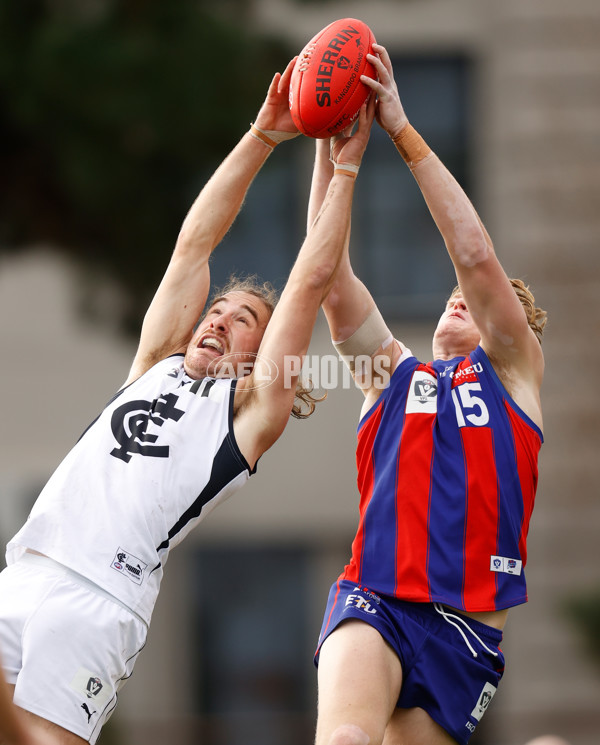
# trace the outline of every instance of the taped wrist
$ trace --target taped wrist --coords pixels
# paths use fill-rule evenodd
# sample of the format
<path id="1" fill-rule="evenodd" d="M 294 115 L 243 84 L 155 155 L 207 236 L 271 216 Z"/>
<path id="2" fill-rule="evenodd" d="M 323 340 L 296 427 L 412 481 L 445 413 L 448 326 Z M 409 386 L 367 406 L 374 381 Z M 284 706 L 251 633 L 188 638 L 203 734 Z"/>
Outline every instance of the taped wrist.
<path id="1" fill-rule="evenodd" d="M 354 375 L 356 368 L 356 360 L 360 357 L 371 357 L 378 348 L 388 346 L 393 340 L 393 336 L 376 306 L 358 329 L 346 341 L 333 341 L 333 345 L 341 358 Z"/>
<path id="2" fill-rule="evenodd" d="M 342 173 L 351 177 L 351 178 L 356 179 L 359 170 L 359 166 L 354 164 L 340 163 L 334 163 L 334 174 Z"/>
<path id="3" fill-rule="evenodd" d="M 408 123 L 392 140 L 404 160 L 411 170 L 432 153 L 430 148 L 418 132 Z"/>
<path id="4" fill-rule="evenodd" d="M 251 123 L 250 126 L 250 134 L 256 139 L 262 142 L 272 150 L 279 143 L 299 136 L 300 132 L 287 132 L 275 130 L 264 130 Z"/>

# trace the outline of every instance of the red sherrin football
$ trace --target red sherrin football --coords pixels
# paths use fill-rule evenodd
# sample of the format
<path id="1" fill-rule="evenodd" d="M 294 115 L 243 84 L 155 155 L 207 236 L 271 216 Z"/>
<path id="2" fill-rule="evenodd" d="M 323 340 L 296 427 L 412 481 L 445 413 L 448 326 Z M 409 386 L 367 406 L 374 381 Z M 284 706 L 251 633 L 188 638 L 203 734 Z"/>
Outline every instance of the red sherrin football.
<path id="1" fill-rule="evenodd" d="M 359 78 L 363 74 L 376 78 L 375 68 L 366 60 L 367 53 L 372 53 L 371 45 L 375 42 L 374 34 L 364 22 L 350 17 L 333 22 L 323 29 L 304 47 L 297 60 L 291 76 L 289 105 L 294 124 L 305 135 L 316 138 L 327 138 L 339 132 L 351 124 L 358 114 L 361 106 L 371 91 Z"/>

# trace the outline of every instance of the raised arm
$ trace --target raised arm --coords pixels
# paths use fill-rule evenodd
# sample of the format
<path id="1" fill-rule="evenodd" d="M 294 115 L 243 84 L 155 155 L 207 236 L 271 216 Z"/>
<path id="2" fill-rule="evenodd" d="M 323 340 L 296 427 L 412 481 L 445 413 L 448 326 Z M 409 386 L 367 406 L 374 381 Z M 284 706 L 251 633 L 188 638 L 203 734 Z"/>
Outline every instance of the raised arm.
<path id="1" fill-rule="evenodd" d="M 367 144 L 374 115 L 374 104 L 362 108 L 356 133 L 339 139 L 335 144 L 334 155 L 336 166 L 328 185 L 322 204 L 312 223 L 289 277 L 279 302 L 267 326 L 252 374 L 238 382 L 236 394 L 234 427 L 238 444 L 250 463 L 256 462 L 257 458 L 272 445 L 282 432 L 290 416 L 302 362 L 307 350 L 319 308 L 329 290 L 345 244 L 349 227 L 355 176 Z M 280 373 L 271 384 L 262 387 L 257 383 L 273 370 L 273 362 Z"/>
<path id="2" fill-rule="evenodd" d="M 390 136 L 414 175 L 443 239 L 455 269 L 462 295 L 481 336 L 481 343 L 505 383 L 515 377 L 534 391 L 539 390 L 543 371 L 543 360 L 540 345 L 529 325 L 523 308 L 509 280 L 496 255 L 490 238 L 472 204 L 457 181 L 411 126 L 400 101 L 389 56 L 384 46 L 374 44 L 373 49 L 377 54 L 368 56 L 378 71 L 378 80 L 362 78 L 378 97 L 377 120 Z"/>
<path id="3" fill-rule="evenodd" d="M 278 141 L 291 138 L 299 134 L 291 119 L 287 97 L 291 72 L 295 60 L 291 60 L 283 75 L 276 74 L 271 83 L 265 100 L 250 131 L 246 133 L 200 192 L 184 220 L 168 267 L 144 319 L 139 346 L 126 383 L 136 379 L 158 361 L 172 354 L 184 351 L 208 297 L 210 281 L 209 257 L 231 226 L 239 212 L 251 183 Z M 276 142 L 262 133 L 277 129 L 280 136 Z"/>
<path id="4" fill-rule="evenodd" d="M 373 309 L 375 304 L 368 290 L 353 272 L 349 256 L 350 224 L 349 220 L 342 255 L 330 291 L 322 303 L 330 328 L 333 340 L 342 340 L 348 338 L 364 320 Z M 322 206 L 334 172 L 334 167 L 330 156 L 331 144 L 329 139 L 316 140 L 315 161 L 308 208 L 307 229 L 311 227 Z"/>
<path id="5" fill-rule="evenodd" d="M 380 393 L 384 378 L 388 377 L 401 355 L 402 346 L 394 341 L 368 289 L 354 273 L 349 255 L 350 229 L 349 224 L 341 260 L 329 293 L 323 302 L 323 308 L 334 344 L 340 353 L 346 360 L 357 383 L 366 397 L 365 406 L 369 405 Z M 307 220 L 309 228 L 322 203 L 333 172 L 333 165 L 330 159 L 330 140 L 317 140 Z M 378 357 L 377 365 L 367 364 L 367 357 Z M 355 361 L 360 357 L 362 362 L 356 368 Z"/>

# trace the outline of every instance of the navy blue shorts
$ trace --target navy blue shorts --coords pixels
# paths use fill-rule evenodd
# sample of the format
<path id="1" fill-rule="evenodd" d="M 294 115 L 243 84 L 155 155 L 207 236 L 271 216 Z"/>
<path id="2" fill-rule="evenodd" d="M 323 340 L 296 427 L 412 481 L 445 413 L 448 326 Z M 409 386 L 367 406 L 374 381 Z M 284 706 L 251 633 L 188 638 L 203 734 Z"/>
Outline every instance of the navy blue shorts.
<path id="1" fill-rule="evenodd" d="M 436 604 L 407 602 L 386 596 L 380 596 L 349 581 L 338 581 L 330 591 L 315 660 L 317 666 L 321 644 L 341 622 L 350 619 L 358 619 L 373 626 L 391 646 L 399 657 L 403 673 L 402 689 L 397 704 L 399 708 L 421 707 L 436 722 L 461 744 L 466 745 L 493 697 L 504 671 L 504 657 L 498 646 L 502 639 L 502 632 Z"/>

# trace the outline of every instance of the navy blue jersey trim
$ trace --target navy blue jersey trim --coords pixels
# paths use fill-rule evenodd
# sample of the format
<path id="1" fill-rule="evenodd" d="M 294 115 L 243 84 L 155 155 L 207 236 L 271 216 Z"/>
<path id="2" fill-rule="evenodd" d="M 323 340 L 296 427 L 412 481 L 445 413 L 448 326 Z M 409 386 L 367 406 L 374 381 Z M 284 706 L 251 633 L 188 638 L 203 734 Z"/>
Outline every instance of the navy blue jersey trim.
<path id="1" fill-rule="evenodd" d="M 157 548 L 157 552 L 168 548 L 171 540 L 192 520 L 199 516 L 204 506 L 215 497 L 233 480 L 247 468 L 240 461 L 237 454 L 233 449 L 228 437 L 225 437 L 214 458 L 211 473 L 207 484 L 199 495 L 168 532 L 168 537 Z"/>
<path id="2" fill-rule="evenodd" d="M 102 727 L 116 707 L 118 700 L 118 690 L 114 694 L 109 700 L 102 711 L 101 715 L 98 719 L 92 730 L 91 735 L 95 732 L 98 727 L 103 716 Z M 130 661 L 139 655 L 146 645 L 146 641 L 145 640 L 141 647 L 135 652 L 125 661 L 125 665 L 129 664 Z M 132 671 L 128 675 L 124 675 L 116 682 L 121 682 L 128 679 L 132 675 Z"/>
<path id="3" fill-rule="evenodd" d="M 229 430 L 214 457 L 210 476 L 204 488 L 197 498 L 183 514 L 168 532 L 168 537 L 157 547 L 157 552 L 168 548 L 172 539 L 192 520 L 199 517 L 204 506 L 220 493 L 223 489 L 241 473 L 245 471 L 253 472 L 240 450 L 233 434 L 233 402 L 237 380 L 233 379 L 229 391 L 230 396 L 228 417 L 229 421 Z M 152 571 L 158 568 L 159 563 Z"/>
<path id="4" fill-rule="evenodd" d="M 252 469 L 241 451 L 235 438 L 233 422 L 234 414 L 234 401 L 236 388 L 238 379 L 232 379 L 231 384 L 228 417 L 228 431 L 227 438 L 229 439 L 232 451 L 236 457 L 237 457 L 244 469 L 248 470 L 250 475 L 253 475 L 257 469 L 258 460 Z"/>

